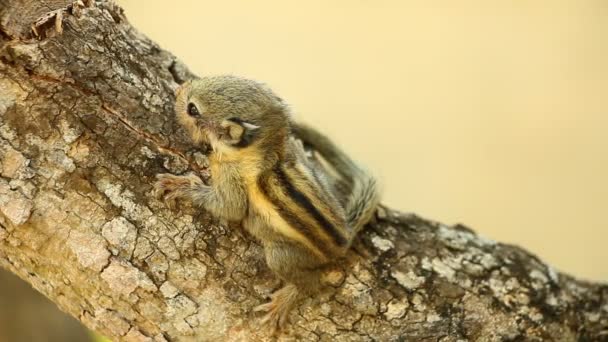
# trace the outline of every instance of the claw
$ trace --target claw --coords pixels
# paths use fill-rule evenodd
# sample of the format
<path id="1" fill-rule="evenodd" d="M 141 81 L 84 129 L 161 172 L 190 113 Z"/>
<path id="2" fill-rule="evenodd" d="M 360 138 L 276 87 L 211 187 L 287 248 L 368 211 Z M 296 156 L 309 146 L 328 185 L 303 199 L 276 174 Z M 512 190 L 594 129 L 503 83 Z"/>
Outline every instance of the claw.
<path id="1" fill-rule="evenodd" d="M 164 202 L 167 207 L 171 210 L 175 210 L 177 208 L 177 204 L 178 196 L 177 192 L 173 191 L 171 192 L 170 192 L 164 196 Z"/>
<path id="2" fill-rule="evenodd" d="M 154 197 L 159 200 L 163 199 L 165 195 L 165 190 L 161 188 L 163 187 L 158 186 L 158 184 L 157 182 L 154 186 L 153 193 Z"/>
<path id="3" fill-rule="evenodd" d="M 200 178 L 192 174 L 180 176 L 173 175 L 168 173 L 166 174 L 157 174 L 153 188 L 153 194 L 157 199 L 162 200 L 171 210 L 176 209 L 177 203 L 181 200 L 189 200 L 196 204 L 197 198 L 201 197 L 208 190 L 209 186 L 205 185 Z"/>
<path id="4" fill-rule="evenodd" d="M 256 306 L 253 310 L 255 312 L 267 312 L 272 310 L 275 305 L 272 301 L 270 302 Z"/>
<path id="5" fill-rule="evenodd" d="M 258 306 L 253 309 L 254 312 L 266 312 L 266 314 L 260 319 L 259 324 L 266 327 L 270 331 L 271 337 L 277 334 L 281 328 L 279 324 L 279 320 L 277 316 L 276 306 L 273 299 L 269 302 Z"/>
<path id="6" fill-rule="evenodd" d="M 184 181 L 178 176 L 173 175 L 169 174 L 157 174 L 156 176 L 157 180 L 154 185 L 154 189 L 153 193 L 156 198 L 163 201 L 167 207 L 173 210 L 177 207 L 177 201 L 180 196 L 180 182 Z"/>
<path id="7" fill-rule="evenodd" d="M 176 200 L 174 199 L 165 198 L 163 202 L 164 202 L 165 206 L 171 210 L 172 211 L 174 211 L 176 208 Z"/>
<path id="8" fill-rule="evenodd" d="M 284 328 L 288 320 L 289 314 L 298 299 L 298 289 L 293 284 L 289 284 L 272 294 L 270 302 L 258 306 L 253 309 L 254 312 L 266 312 L 259 323 L 265 326 L 270 330 L 272 335 L 274 335 Z"/>

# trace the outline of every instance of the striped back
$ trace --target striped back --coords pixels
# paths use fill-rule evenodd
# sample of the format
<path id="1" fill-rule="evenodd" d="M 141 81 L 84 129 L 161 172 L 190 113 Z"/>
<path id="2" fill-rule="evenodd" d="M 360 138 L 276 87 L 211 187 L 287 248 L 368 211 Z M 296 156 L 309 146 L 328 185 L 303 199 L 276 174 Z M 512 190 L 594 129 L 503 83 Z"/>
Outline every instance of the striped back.
<path id="1" fill-rule="evenodd" d="M 299 241 L 313 251 L 322 259 L 331 260 L 338 256 L 343 255 L 349 246 L 349 233 L 343 209 L 335 198 L 324 187 L 322 182 L 304 165 L 295 161 L 278 163 L 270 170 L 258 178 L 257 185 L 264 199 L 270 203 L 272 212 L 266 213 L 271 218 L 275 217 L 270 223 L 277 232 L 290 239 Z"/>

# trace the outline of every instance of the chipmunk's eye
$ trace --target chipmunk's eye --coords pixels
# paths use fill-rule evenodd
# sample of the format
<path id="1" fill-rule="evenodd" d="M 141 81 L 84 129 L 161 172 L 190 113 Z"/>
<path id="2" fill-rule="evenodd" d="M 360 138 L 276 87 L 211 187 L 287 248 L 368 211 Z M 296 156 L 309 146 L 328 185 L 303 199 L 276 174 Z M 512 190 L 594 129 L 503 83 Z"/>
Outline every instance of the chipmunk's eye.
<path id="1" fill-rule="evenodd" d="M 187 109 L 188 114 L 193 117 L 201 116 L 200 115 L 200 113 L 198 109 L 195 104 L 191 103 L 189 103 Z"/>

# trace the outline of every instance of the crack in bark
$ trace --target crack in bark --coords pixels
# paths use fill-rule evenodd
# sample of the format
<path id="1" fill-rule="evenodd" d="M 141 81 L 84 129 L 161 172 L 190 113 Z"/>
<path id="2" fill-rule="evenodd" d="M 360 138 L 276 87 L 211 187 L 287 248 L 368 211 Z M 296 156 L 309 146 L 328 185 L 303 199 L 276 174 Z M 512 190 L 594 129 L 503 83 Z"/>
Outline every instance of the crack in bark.
<path id="1" fill-rule="evenodd" d="M 61 85 L 65 85 L 69 86 L 85 95 L 96 97 L 102 102 L 101 109 L 105 112 L 111 115 L 124 125 L 128 130 L 139 136 L 143 139 L 153 144 L 159 152 L 163 152 L 167 154 L 171 154 L 176 156 L 186 162 L 192 170 L 201 171 L 202 169 L 193 161 L 180 151 L 171 148 L 162 144 L 162 142 L 152 135 L 142 130 L 140 130 L 126 118 L 126 116 L 115 110 L 108 105 L 104 103 L 102 99 L 96 94 L 81 87 L 78 87 L 76 84 L 44 75 L 36 74 L 29 70 L 28 74 L 34 79 L 41 80 L 47 82 L 55 83 Z"/>

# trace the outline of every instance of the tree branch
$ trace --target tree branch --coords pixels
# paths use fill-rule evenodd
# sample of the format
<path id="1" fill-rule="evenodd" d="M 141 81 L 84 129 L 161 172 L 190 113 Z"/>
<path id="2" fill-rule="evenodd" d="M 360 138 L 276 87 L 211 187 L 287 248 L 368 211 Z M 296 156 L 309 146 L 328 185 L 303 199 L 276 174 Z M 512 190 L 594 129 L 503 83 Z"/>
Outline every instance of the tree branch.
<path id="1" fill-rule="evenodd" d="M 189 169 L 205 172 L 205 156 L 192 147 L 174 120 L 172 105 L 177 84 L 192 76 L 178 60 L 131 27 L 119 7 L 109 1 L 85 2 L 0 0 L 0 264 L 20 276 L 90 328 L 118 341 L 213 340 L 254 340 L 268 337 L 257 325 L 257 316 L 250 310 L 278 285 L 264 263 L 260 247 L 236 225 L 220 224 L 206 214 L 187 208 L 175 214 L 150 195 L 156 173 L 182 173 Z M 599 340 L 608 338 L 608 286 L 583 282 L 559 273 L 522 249 L 483 239 L 464 226 L 451 227 L 383 208 L 377 220 L 361 234 L 361 247 L 368 255 L 353 253 L 324 277 L 328 285 L 317 297 L 305 300 L 292 315 L 288 336 L 309 340 L 405 340 L 412 341 L 503 340 Z"/>

